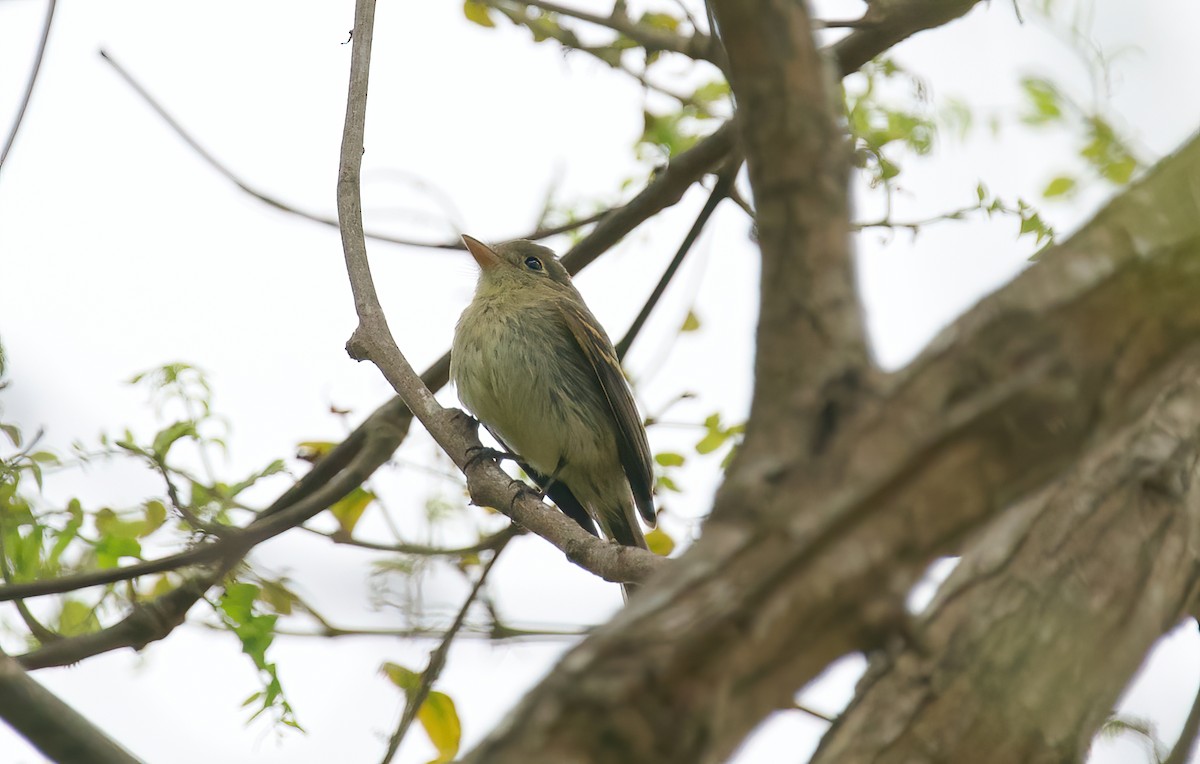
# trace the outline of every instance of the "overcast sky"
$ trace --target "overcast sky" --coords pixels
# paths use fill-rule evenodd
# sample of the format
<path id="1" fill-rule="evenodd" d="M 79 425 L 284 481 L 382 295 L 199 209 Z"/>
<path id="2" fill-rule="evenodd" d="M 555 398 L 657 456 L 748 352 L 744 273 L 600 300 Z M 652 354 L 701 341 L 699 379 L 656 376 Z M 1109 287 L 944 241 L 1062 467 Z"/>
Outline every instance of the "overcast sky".
<path id="1" fill-rule="evenodd" d="M 0 395 L 5 415 L 57 448 L 130 426 L 144 438 L 159 425 L 143 391 L 124 384 L 133 373 L 171 361 L 193 362 L 209 372 L 217 410 L 231 421 L 230 449 L 216 467 L 230 481 L 292 453 L 300 440 L 336 440 L 391 395 L 375 368 L 350 361 L 342 348 L 355 323 L 336 231 L 261 205 L 212 170 L 154 114 L 97 54 L 102 47 L 127 68 L 216 156 L 253 186 L 301 208 L 331 215 L 349 58 L 350 0 L 171 2 L 62 0 L 36 95 L 13 153 L 0 174 L 0 337 L 8 352 L 12 387 Z M 454 1 L 380 5 L 377 20 L 364 165 L 367 226 L 436 239 L 461 230 L 483 239 L 502 239 L 531 229 L 551 185 L 563 203 L 617 202 L 622 183 L 648 171 L 630 152 L 642 126 L 642 90 L 620 74 L 503 24 L 491 31 L 469 24 Z M 972 203 L 979 180 L 1006 200 L 1030 199 L 1059 171 L 1076 169 L 1070 136 L 1035 136 L 1018 124 L 1021 75 L 1053 76 L 1082 104 L 1105 103 L 1148 160 L 1170 152 L 1200 125 L 1200 70 L 1194 43 L 1200 8 L 1189 0 L 1096 0 L 1087 31 L 1112 59 L 1111 79 L 1100 92 L 1077 56 L 1027 8 L 1022 26 L 1008 1 L 983 4 L 963 20 L 898 46 L 894 57 L 923 78 L 936 107 L 955 97 L 971 105 L 977 124 L 966 141 L 944 140 L 930 160 L 906 162 L 894 217 L 914 220 Z M 233 637 L 189 624 L 138 656 L 126 651 L 36 677 L 148 762 L 290 762 L 377 761 L 401 707 L 401 695 L 376 672 L 386 659 L 420 670 L 434 644 L 422 641 L 280 638 L 273 649 L 284 687 L 308 734 L 278 733 L 238 706 L 259 684 Z M 655 414 L 685 390 L 696 395 L 670 409 L 672 422 L 699 422 L 712 412 L 739 422 L 748 405 L 757 261 L 744 214 L 725 204 L 627 360 L 644 410 Z M 918 235 L 869 231 L 858 238 L 861 280 L 877 355 L 890 368 L 906 363 L 945 323 L 1024 267 L 1035 246 L 1009 219 L 931 225 Z M 474 284 L 474 266 L 465 255 L 372 243 L 376 281 L 400 346 L 419 369 L 443 353 Z M 582 573 L 537 538 L 522 538 L 504 555 L 491 582 L 500 611 L 514 626 L 600 623 L 621 604 L 618 589 Z M 253 561 L 282 575 L 341 625 L 400 626 L 397 610 L 373 608 L 367 578 L 373 556 L 294 531 L 255 550 Z M 551 666 L 568 641 L 497 645 L 465 638 L 456 645 L 438 687 L 456 699 L 469 747 Z M 704 200 L 693 192 L 579 276 L 578 285 L 611 335 L 622 335 Z M 1173 741 L 1200 679 L 1200 644 L 1190 626 L 1164 646 L 1126 703 Z M 461 501 L 456 485 L 407 464 L 432 462 L 430 440 L 414 434 L 375 482 L 396 522 L 417 541 L 430 532 L 419 518 L 430 495 Z M 45 7 L 37 0 L 0 2 L 0 129 L 6 129 L 21 94 Z M 53 476 L 48 501 L 79 495 L 88 507 L 129 506 L 162 491 L 140 466 Z M 793 711 L 772 718 L 737 757 L 739 764 L 804 760 L 824 725 Z M 665 497 L 664 527 L 682 541 L 696 533 L 717 482 L 715 460 L 692 457 L 680 496 Z M 850 657 L 804 698 L 833 713 L 850 697 L 861 659 Z M 1098 186 L 1070 203 L 1045 203 L 1045 215 L 1065 233 L 1088 217 L 1111 191 Z M 430 575 L 422 598 L 437 613 L 453 612 L 466 591 L 460 577 Z M 692 449 L 695 430 L 663 426 L 649 432 L 654 451 Z M 1143 754 L 1134 742 L 1116 741 L 1097 747 L 1095 762 L 1132 761 Z M 41 761 L 21 740 L 0 728 L 0 759 Z M 420 731 L 413 731 L 396 760 L 423 763 L 433 754 Z M 824 18 L 852 18 L 860 3 L 831 0 L 818 5 Z M 879 217 L 880 198 L 859 187 L 859 219 Z M 690 308 L 702 320 L 702 331 L 675 336 Z M 281 478 L 253 496 L 265 505 L 286 483 Z M 429 539 L 453 544 L 463 533 L 447 526 Z M 379 533 L 383 518 L 369 513 L 362 532 Z M 352 410 L 345 420 L 329 413 L 330 405 Z M 680 65 L 663 70 L 696 82 Z M 5 649 L 23 649 L 9 632 Z"/>

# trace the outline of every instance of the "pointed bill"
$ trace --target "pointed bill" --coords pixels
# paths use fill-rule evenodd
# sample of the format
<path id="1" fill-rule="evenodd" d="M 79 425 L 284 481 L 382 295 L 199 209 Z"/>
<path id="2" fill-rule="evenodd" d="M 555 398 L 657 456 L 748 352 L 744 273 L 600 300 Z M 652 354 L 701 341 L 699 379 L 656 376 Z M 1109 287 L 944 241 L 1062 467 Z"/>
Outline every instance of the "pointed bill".
<path id="1" fill-rule="evenodd" d="M 462 235 L 462 239 L 466 247 L 481 269 L 488 270 L 495 267 L 500 264 L 501 260 L 497 253 L 484 243 L 468 235 Z"/>

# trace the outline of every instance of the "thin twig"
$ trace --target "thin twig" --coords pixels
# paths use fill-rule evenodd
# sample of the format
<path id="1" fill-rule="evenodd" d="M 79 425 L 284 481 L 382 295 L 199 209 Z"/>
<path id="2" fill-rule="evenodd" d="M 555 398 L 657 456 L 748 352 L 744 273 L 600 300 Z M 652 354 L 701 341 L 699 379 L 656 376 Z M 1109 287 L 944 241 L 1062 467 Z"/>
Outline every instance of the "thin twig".
<path id="1" fill-rule="evenodd" d="M 307 532 L 325 537 L 338 544 L 356 547 L 370 550 L 418 556 L 428 556 L 461 557 L 495 549 L 501 546 L 513 537 L 525 533 L 525 529 L 515 525 L 509 525 L 501 530 L 482 538 L 476 543 L 459 547 L 441 547 L 411 543 L 398 543 L 388 544 L 355 539 L 338 532 L 325 532 L 305 526 L 300 527 Z"/>
<path id="2" fill-rule="evenodd" d="M 406 704 L 397 728 L 389 741 L 388 748 L 380 764 L 390 764 L 399 746 L 444 667 L 451 643 L 463 625 L 467 614 L 504 549 L 504 545 L 497 549 L 483 570 L 459 611 L 453 623 L 446 632 L 437 648 L 431 652 L 428 665 L 421 675 L 421 680 L 417 689 L 408 694 Z"/>
<path id="3" fill-rule="evenodd" d="M 14 602 L 19 616 L 39 643 L 44 644 L 62 639 L 61 635 L 42 624 L 28 608 L 23 599 L 16 599 Z M 13 579 L 8 552 L 5 547 L 4 539 L 5 533 L 5 520 L 0 514 L 0 573 L 5 584 L 11 584 Z"/>
<path id="4" fill-rule="evenodd" d="M 56 7 L 56 0 L 48 0 L 41 34 L 33 63 L 27 80 L 26 87 L 15 118 L 8 135 L 0 150 L 0 171 L 4 167 L 6 159 L 15 141 L 33 94 L 47 46 Z"/>
<path id="5" fill-rule="evenodd" d="M 179 497 L 177 488 L 171 478 L 170 469 L 160 455 L 147 453 L 146 455 L 159 472 L 165 482 L 169 501 L 179 516 L 194 529 L 209 535 L 219 536 L 229 530 L 228 526 L 209 523 L 201 519 L 184 504 Z"/>
<path id="6" fill-rule="evenodd" d="M 722 171 L 704 206 L 654 289 L 625 335 L 615 346 L 619 359 L 623 359 L 638 334 L 680 266 L 683 260 L 694 244 L 717 206 L 729 193 L 741 164 L 740 160 Z"/>
<path id="7" fill-rule="evenodd" d="M 632 21 L 623 13 L 615 13 L 606 17 L 541 0 L 483 0 L 503 12 L 503 4 L 515 5 L 525 8 L 532 8 L 567 17 L 609 29 L 641 45 L 647 52 L 658 51 L 667 51 L 679 53 L 694 59 L 705 60 L 723 67 L 721 51 L 713 45 L 710 37 L 696 28 L 690 37 L 652 28 Z"/>
<path id="8" fill-rule="evenodd" d="M 826 723 L 832 724 L 836 721 L 835 718 L 814 709 L 798 701 L 793 704 L 792 708 L 815 718 Z"/>
<path id="9" fill-rule="evenodd" d="M 254 187 L 213 155 L 166 110 L 164 106 L 147 91 L 137 79 L 105 50 L 101 50 L 100 55 L 118 74 L 127 85 L 202 159 L 219 174 L 243 192 L 275 209 L 327 226 L 337 228 L 339 223 L 336 219 L 296 207 Z M 374 232 L 364 232 L 368 238 L 394 244 L 448 250 L 463 250 L 464 246 L 459 238 L 442 241 L 424 241 Z M 605 210 L 587 217 L 555 226 L 543 227 L 539 225 L 532 231 L 516 238 L 538 240 L 574 230 L 594 223 L 610 211 Z"/>
<path id="10" fill-rule="evenodd" d="M 372 443 L 366 432 L 352 438 L 357 447 L 352 451 L 347 450 L 344 466 L 337 460 L 330 461 L 332 454 L 315 467 L 308 482 L 303 481 L 287 491 L 245 528 L 228 530 L 217 540 L 160 559 L 143 561 L 120 568 L 96 570 L 56 579 L 15 583 L 0 588 L 0 601 L 60 593 L 88 587 L 102 585 L 189 566 L 207 564 L 233 556 L 239 558 L 256 545 L 305 521 L 337 501 L 362 482 L 377 466 L 378 453 L 392 445 L 385 441 Z"/>
<path id="11" fill-rule="evenodd" d="M 574 562 L 611 582 L 630 583 L 640 582 L 668 561 L 644 549 L 608 544 L 587 533 L 580 525 L 543 503 L 522 484 L 514 482 L 494 461 L 474 461 L 468 458 L 471 449 L 479 446 L 478 423 L 458 410 L 443 408 L 400 350 L 389 327 L 374 286 L 362 230 L 360 180 L 372 34 L 374 0 L 358 0 L 349 89 L 337 189 L 337 201 L 346 266 L 359 322 L 347 344 L 347 352 L 357 360 L 369 360 L 378 368 L 406 406 L 452 460 L 466 474 L 469 492 L 475 503 L 500 509 L 515 521 L 553 543 Z M 611 215 L 598 223 L 592 238 L 604 228 Z"/>

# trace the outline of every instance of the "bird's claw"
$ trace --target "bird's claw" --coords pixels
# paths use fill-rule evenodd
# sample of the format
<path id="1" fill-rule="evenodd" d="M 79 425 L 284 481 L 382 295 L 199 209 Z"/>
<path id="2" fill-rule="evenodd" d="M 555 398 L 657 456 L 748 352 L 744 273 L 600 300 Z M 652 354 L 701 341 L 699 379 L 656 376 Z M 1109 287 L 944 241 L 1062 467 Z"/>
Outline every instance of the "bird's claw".
<path id="1" fill-rule="evenodd" d="M 503 451 L 480 445 L 481 446 L 473 446 L 467 449 L 467 459 L 464 468 L 469 469 L 475 466 L 480 462 L 490 459 L 498 462 L 504 460 L 517 460 L 517 456 L 511 452 Z"/>
<path id="2" fill-rule="evenodd" d="M 522 495 L 530 495 L 537 499 L 538 502 L 542 502 L 546 496 L 545 492 L 534 489 L 522 481 L 514 480 L 512 482 L 516 489 L 510 502 L 510 512 L 514 510 L 515 505 Z"/>

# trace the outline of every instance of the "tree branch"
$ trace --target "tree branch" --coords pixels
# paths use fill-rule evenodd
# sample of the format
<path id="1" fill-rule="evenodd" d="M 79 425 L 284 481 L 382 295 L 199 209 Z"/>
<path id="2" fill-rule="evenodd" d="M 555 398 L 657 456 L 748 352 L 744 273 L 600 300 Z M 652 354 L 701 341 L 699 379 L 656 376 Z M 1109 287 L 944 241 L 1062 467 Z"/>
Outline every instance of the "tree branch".
<path id="1" fill-rule="evenodd" d="M 106 51 L 102 50 L 98 53 L 117 73 L 126 84 L 154 111 L 173 132 L 207 164 L 241 191 L 275 209 L 324 225 L 337 228 L 339 223 L 336 219 L 296 207 L 255 187 L 236 173 L 205 148 L 131 73 Z M 466 250 L 459 238 L 438 242 L 418 240 L 375 232 L 364 232 L 367 238 L 394 244 L 446 250 Z M 555 226 L 537 225 L 532 231 L 516 237 L 537 240 L 579 229 L 595 222 L 609 212 L 603 211 L 578 220 Z"/>
<path id="2" fill-rule="evenodd" d="M 351 66 L 351 74 L 338 184 L 338 206 L 345 257 L 359 323 L 347 344 L 348 353 L 357 360 L 370 360 L 377 366 L 407 406 L 459 468 L 467 475 L 469 492 L 475 502 L 496 508 L 562 549 L 573 562 L 606 579 L 619 582 L 637 582 L 666 561 L 645 550 L 611 545 L 590 535 L 570 519 L 547 506 L 504 473 L 496 463 L 468 460 L 469 450 L 480 445 L 473 420 L 456 410 L 442 408 L 399 350 L 389 328 L 373 284 L 362 232 L 359 184 L 374 6 L 373 0 L 358 0 Z"/>
<path id="3" fill-rule="evenodd" d="M 433 685 L 440 676 L 448 656 L 450 645 L 465 623 L 466 616 L 505 547 L 502 545 L 496 549 L 461 606 L 454 621 L 444 634 L 438 646 L 430 655 L 429 661 L 425 669 L 421 674 L 420 683 L 416 689 L 407 693 L 406 705 L 394 733 L 390 739 L 382 764 L 390 764 L 402 741 L 421 707 L 428 697 Z"/>
<path id="4" fill-rule="evenodd" d="M 70 665 L 99 654 L 129 647 L 140 650 L 150 643 L 164 638 L 185 621 L 187 613 L 196 602 L 230 570 L 235 567 L 240 557 L 230 557 L 209 569 L 196 572 L 179 586 L 164 595 L 135 606 L 125 618 L 113 625 L 95 632 L 59 640 L 17 657 L 17 661 L 27 670 Z"/>
<path id="5" fill-rule="evenodd" d="M 139 760 L 106 735 L 71 707 L 29 677 L 17 662 L 7 655 L 0 653 L 0 716 L 48 758 L 57 762 L 87 762 L 91 764 L 139 764 Z"/>
<path id="6" fill-rule="evenodd" d="M 112 569 L 97 570 L 56 579 L 16 583 L 0 587 L 0 601 L 54 594 L 101 585 L 194 565 L 208 564 L 221 559 L 239 558 L 256 545 L 308 519 L 340 499 L 369 476 L 395 449 L 392 438 L 374 435 L 380 423 L 367 420 L 371 427 L 360 428 L 363 436 L 347 439 L 354 447 L 353 457 L 342 467 L 331 452 L 306 478 L 286 492 L 244 529 L 228 529 L 219 539 L 167 557 Z"/>
<path id="7" fill-rule="evenodd" d="M 755 387 L 746 437 L 737 459 L 743 463 L 766 460 L 790 467 L 802 465 L 825 447 L 840 425 L 845 401 L 870 371 L 866 335 L 857 293 L 849 242 L 848 193 L 850 148 L 836 120 L 835 107 L 804 4 L 786 0 L 712 4 L 730 60 L 730 80 L 739 104 L 738 126 L 756 203 L 756 224 L 762 257 L 761 304 L 756 344 Z M 713 510 L 714 519 L 728 508 L 760 507 L 765 497 L 761 473 L 745 480 L 748 470 L 735 463 Z"/>
<path id="8" fill-rule="evenodd" d="M 959 551 L 965 537 L 1006 509 L 1058 479 L 1091 447 L 1119 435 L 1128 422 L 1136 421 L 1178 380 L 1163 371 L 1190 352 L 1200 352 L 1200 272 L 1193 266 L 1200 257 L 1200 137 L 1157 166 L 1072 237 L 1045 253 L 1040 262 L 956 322 L 911 366 L 853 402 L 839 431 L 811 464 L 797 469 L 781 460 L 740 462 L 731 470 L 748 470 L 768 484 L 763 501 L 737 510 L 755 520 L 710 522 L 698 542 L 612 620 L 574 649 L 466 761 L 506 764 L 537 756 L 563 762 L 689 762 L 721 760 L 762 719 L 843 653 L 877 647 L 910 630 L 904 599 L 934 557 Z"/>
<path id="9" fill-rule="evenodd" d="M 980 0 L 888 0 L 888 2 L 869 2 L 867 11 L 857 23 L 857 29 L 828 48 L 838 62 L 843 75 L 858 69 L 876 56 L 916 33 L 941 26 L 967 14 Z"/>
<path id="10" fill-rule="evenodd" d="M 625 334 L 615 347 L 619 359 L 623 359 L 670 282 L 720 202 L 729 195 L 741 163 L 737 162 L 730 164 L 720 175 L 704 206 L 659 281 Z"/>
<path id="11" fill-rule="evenodd" d="M 34 60 L 27 79 L 25 90 L 9 133 L 4 142 L 0 146 L 0 171 L 5 166 L 5 162 L 15 142 L 34 91 L 48 42 L 56 7 L 56 0 L 47 0 L 47 6 L 40 38 L 37 47 Z"/>
<path id="12" fill-rule="evenodd" d="M 1191 542 L 1200 531 L 1200 484 L 1193 473 L 1200 456 L 1200 348 L 1196 347 L 1157 374 L 1166 389 L 1142 417 L 1090 450 L 1070 473 L 1010 512 L 973 542 L 923 618 L 913 629 L 916 638 L 889 656 L 878 655 L 854 701 L 822 743 L 811 764 L 857 761 L 897 764 L 934 749 L 942 760 L 994 764 L 1018 761 L 1034 764 L 1084 760 L 1094 735 L 1156 640 L 1184 617 L 1200 577 Z M 1194 739 L 1197 710 L 1192 710 L 1190 735 L 1185 727 L 1180 764 Z"/>
<path id="13" fill-rule="evenodd" d="M 496 8 L 517 21 L 511 14 L 514 9 L 534 8 L 548 13 L 572 18 L 612 30 L 643 47 L 647 52 L 662 51 L 679 53 L 697 60 L 706 60 L 719 66 L 723 64 L 720 48 L 711 37 L 696 28 L 691 35 L 686 36 L 636 23 L 622 12 L 615 12 L 606 17 L 541 0 L 481 0 L 486 4 Z"/>
<path id="14" fill-rule="evenodd" d="M 342 532 L 334 532 L 330 533 L 302 526 L 304 531 L 330 539 L 333 543 L 371 550 L 426 557 L 462 557 L 477 554 L 484 551 L 491 551 L 503 546 L 514 537 L 526 533 L 525 529 L 515 525 L 509 525 L 501 530 L 482 538 L 476 543 L 458 547 L 442 547 L 411 543 L 377 543 L 348 537 Z"/>

